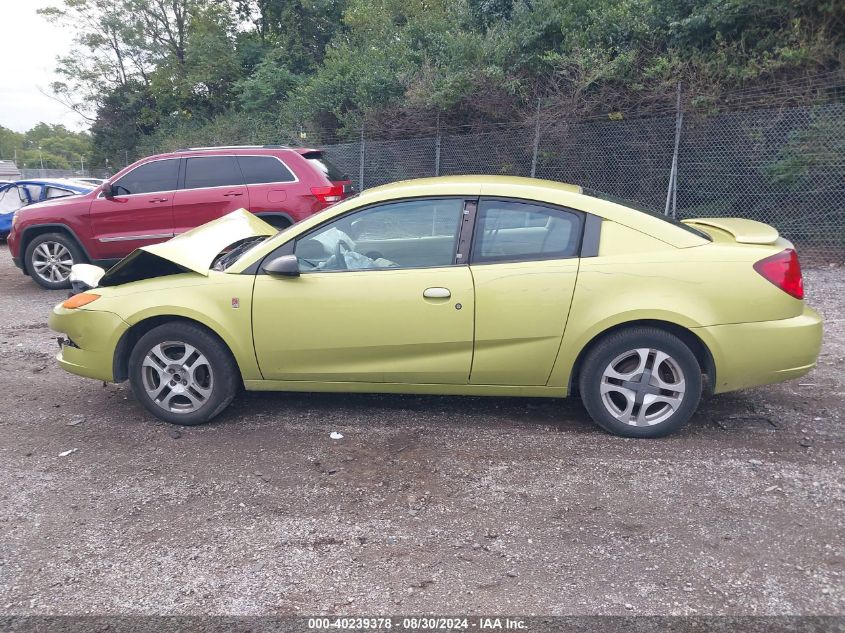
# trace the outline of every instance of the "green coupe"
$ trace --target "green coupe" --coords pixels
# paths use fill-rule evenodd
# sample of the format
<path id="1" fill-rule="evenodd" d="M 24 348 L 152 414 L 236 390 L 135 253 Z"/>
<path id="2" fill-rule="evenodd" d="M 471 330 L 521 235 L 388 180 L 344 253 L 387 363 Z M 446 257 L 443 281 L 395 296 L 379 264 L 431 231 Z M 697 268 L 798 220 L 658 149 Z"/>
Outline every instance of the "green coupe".
<path id="1" fill-rule="evenodd" d="M 407 181 L 372 189 L 280 232 L 241 210 L 163 243 L 138 249 L 107 272 L 91 266 L 75 266 L 72 278 L 79 293 L 54 308 L 48 324 L 62 335 L 58 362 L 69 372 L 98 380 L 130 383 L 138 400 L 153 414 L 172 423 L 191 425 L 208 421 L 228 407 L 238 389 L 557 397 L 578 393 L 594 421 L 610 432 L 633 437 L 657 437 L 678 429 L 692 416 L 704 389 L 719 393 L 801 377 L 815 365 L 823 333 L 819 316 L 804 304 L 800 266 L 792 246 L 768 225 L 744 219 L 716 218 L 677 222 L 584 194 L 575 186 L 525 178 L 468 176 Z"/>

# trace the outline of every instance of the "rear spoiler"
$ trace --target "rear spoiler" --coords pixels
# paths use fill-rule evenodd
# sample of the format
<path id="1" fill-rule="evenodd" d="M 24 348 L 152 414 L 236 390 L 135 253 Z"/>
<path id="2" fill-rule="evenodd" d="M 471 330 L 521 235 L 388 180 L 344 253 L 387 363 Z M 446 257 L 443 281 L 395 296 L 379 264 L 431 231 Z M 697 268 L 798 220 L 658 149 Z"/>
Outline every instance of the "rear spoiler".
<path id="1" fill-rule="evenodd" d="M 773 244 L 778 240 L 779 236 L 777 229 L 765 223 L 741 218 L 695 218 L 682 221 L 683 223 L 693 227 L 709 227 L 718 229 L 731 234 L 736 242 L 748 244 Z"/>

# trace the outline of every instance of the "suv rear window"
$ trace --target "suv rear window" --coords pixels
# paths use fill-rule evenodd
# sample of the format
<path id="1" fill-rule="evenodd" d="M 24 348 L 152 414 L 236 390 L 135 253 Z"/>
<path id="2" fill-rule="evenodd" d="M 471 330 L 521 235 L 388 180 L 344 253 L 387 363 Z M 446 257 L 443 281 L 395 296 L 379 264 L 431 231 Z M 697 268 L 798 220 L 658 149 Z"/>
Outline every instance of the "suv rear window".
<path id="1" fill-rule="evenodd" d="M 191 189 L 222 186 L 232 186 L 245 184 L 234 156 L 208 156 L 206 157 L 192 157 L 187 159 L 185 176 L 184 189 Z"/>
<path id="2" fill-rule="evenodd" d="M 294 182 L 296 179 L 290 170 L 278 159 L 272 156 L 238 156 L 237 159 L 244 177 L 246 184 L 254 184 L 288 182 Z"/>
<path id="3" fill-rule="evenodd" d="M 302 156 L 311 164 L 322 172 L 326 176 L 328 180 L 335 182 L 349 180 L 349 176 L 327 159 L 325 157 L 322 152 L 308 152 Z"/>

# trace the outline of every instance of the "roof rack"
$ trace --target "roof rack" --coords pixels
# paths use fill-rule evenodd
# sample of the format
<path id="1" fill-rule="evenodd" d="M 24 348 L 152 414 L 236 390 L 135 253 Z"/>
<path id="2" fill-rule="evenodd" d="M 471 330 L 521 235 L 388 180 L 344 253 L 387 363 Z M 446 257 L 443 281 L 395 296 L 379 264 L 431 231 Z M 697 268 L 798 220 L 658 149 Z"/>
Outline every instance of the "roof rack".
<path id="1" fill-rule="evenodd" d="M 175 152 L 196 151 L 227 150 L 225 149 L 289 149 L 289 146 L 276 144 L 266 144 L 264 145 L 239 145 L 219 146 L 197 147 L 182 148 L 175 150 Z"/>

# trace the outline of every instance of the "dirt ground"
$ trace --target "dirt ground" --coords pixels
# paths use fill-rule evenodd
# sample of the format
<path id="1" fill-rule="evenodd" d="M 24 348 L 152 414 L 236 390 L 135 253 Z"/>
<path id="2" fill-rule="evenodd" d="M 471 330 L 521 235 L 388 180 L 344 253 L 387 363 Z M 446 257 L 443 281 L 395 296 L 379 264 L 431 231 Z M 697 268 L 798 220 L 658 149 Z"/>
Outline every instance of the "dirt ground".
<path id="1" fill-rule="evenodd" d="M 579 401 L 302 394 L 245 394 L 212 425 L 180 430 L 156 421 L 133 400 L 127 385 L 107 386 L 63 373 L 54 362 L 56 343 L 45 324 L 48 311 L 65 293 L 43 291 L 13 267 L 5 245 L 0 246 L 0 560 L 0 615 L 24 614 L 478 614 L 843 614 L 845 610 L 845 378 L 845 267 L 816 268 L 805 272 L 809 301 L 827 320 L 820 367 L 799 381 L 706 399 L 686 430 L 662 441 L 613 438 L 592 425 Z"/>

